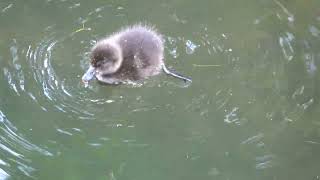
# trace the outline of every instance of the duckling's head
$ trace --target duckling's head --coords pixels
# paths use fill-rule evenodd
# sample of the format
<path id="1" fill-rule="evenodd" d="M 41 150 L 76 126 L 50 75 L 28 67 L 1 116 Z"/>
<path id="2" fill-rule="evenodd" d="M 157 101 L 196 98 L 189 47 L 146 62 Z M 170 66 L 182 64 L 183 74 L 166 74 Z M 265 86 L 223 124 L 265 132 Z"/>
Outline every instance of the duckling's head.
<path id="1" fill-rule="evenodd" d="M 102 41 L 103 42 L 99 42 L 92 48 L 91 55 L 91 64 L 89 68 L 85 74 L 83 75 L 82 80 L 84 83 L 88 82 L 96 76 L 110 75 L 118 71 L 122 63 L 122 53 L 120 47 L 115 43 L 106 42 Z"/>

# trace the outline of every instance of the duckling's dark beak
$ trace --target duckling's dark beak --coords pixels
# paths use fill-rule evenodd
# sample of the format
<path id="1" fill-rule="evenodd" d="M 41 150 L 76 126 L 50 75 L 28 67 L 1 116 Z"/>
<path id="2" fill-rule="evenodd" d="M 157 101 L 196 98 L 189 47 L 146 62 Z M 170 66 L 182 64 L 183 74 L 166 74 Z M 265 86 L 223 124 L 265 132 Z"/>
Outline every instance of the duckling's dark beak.
<path id="1" fill-rule="evenodd" d="M 96 74 L 95 68 L 92 66 L 90 66 L 88 70 L 86 72 L 82 77 L 82 81 L 85 83 L 87 83 L 95 77 L 95 72 Z"/>

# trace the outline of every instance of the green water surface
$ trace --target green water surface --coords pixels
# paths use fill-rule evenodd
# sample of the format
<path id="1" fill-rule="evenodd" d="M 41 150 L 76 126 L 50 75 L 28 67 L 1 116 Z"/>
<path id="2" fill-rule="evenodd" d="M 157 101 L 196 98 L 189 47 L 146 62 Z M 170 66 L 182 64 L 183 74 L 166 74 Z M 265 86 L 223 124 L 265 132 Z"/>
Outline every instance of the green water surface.
<path id="1" fill-rule="evenodd" d="M 320 63 L 320 0 L 298 0 L 171 0 L 31 0 L 27 1 L 0 0 L 0 179 L 79 180 L 282 180 L 320 179 L 320 173 L 320 91 L 318 67 Z M 87 66 L 90 49 L 96 40 L 124 27 L 139 22 L 152 24 L 162 33 L 166 42 L 165 49 L 166 62 L 169 67 L 193 78 L 193 83 L 186 87 L 183 82 L 164 75 L 157 76 L 139 85 L 105 86 L 93 81 L 87 88 L 79 81 Z"/>

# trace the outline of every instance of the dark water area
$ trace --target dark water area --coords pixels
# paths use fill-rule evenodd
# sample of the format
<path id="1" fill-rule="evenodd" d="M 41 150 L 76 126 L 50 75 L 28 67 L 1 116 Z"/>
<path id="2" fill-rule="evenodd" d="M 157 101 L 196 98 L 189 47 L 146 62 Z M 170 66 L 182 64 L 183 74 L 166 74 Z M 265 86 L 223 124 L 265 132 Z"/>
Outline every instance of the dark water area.
<path id="1" fill-rule="evenodd" d="M 219 179 L 223 180 L 274 179 L 320 179 L 320 104 L 320 76 L 318 68 L 320 59 L 320 1 L 257 0 L 229 1 L 218 0 L 152 1 L 143 0 L 131 1 L 108 1 L 60 0 L 32 1 L 1 0 L 0 8 L 0 179 L 57 179 L 138 180 Z M 90 49 L 99 39 L 126 26 L 141 22 L 154 25 L 164 35 L 166 64 L 170 67 L 193 78 L 193 83 L 186 87 L 182 81 L 163 75 L 152 78 L 141 84 L 114 86 L 103 86 L 95 81 L 86 88 L 81 82 L 81 77 L 88 66 Z"/>

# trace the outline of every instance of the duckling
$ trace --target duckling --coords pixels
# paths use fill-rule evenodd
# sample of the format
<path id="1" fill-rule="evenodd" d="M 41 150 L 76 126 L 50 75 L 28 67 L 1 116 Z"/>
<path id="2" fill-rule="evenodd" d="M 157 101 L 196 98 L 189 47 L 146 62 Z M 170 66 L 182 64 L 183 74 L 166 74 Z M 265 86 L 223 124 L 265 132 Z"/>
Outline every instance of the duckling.
<path id="1" fill-rule="evenodd" d="M 137 81 L 148 78 L 148 77 L 158 75 L 162 70 L 167 74 L 185 81 L 186 82 L 191 82 L 191 79 L 177 73 L 175 73 L 166 68 L 164 61 L 164 42 L 162 36 L 152 27 L 144 25 L 133 25 L 135 26 L 128 27 L 105 38 L 98 41 L 91 50 L 91 54 L 90 59 L 91 59 L 90 66 L 86 72 L 82 77 L 82 81 L 86 84 L 95 77 L 96 77 L 98 81 L 108 84 L 118 84 L 133 81 Z"/>

